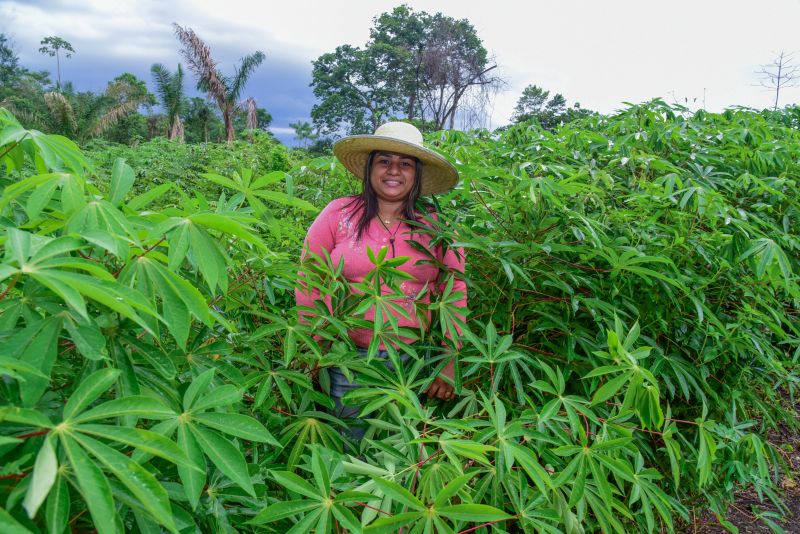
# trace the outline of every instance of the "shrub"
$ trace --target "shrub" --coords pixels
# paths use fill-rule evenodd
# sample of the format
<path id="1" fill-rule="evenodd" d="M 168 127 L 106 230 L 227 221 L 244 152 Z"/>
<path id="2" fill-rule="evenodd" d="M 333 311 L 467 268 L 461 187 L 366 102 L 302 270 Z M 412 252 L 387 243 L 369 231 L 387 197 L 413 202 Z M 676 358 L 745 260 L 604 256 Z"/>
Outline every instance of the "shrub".
<path id="1" fill-rule="evenodd" d="M 392 373 L 373 359 L 357 360 L 344 332 L 362 323 L 365 308 L 384 305 L 379 288 L 396 282 L 401 261 L 373 251 L 374 270 L 355 296 L 337 267 L 324 259 L 304 265 L 302 281 L 329 295 L 334 314 L 321 304 L 309 323 L 298 322 L 294 301 L 300 243 L 315 209 L 356 185 L 330 157 L 303 162 L 288 172 L 252 162 L 233 153 L 225 169 L 213 163 L 190 178 L 205 185 L 190 191 L 174 161 L 189 161 L 188 147 L 155 143 L 126 158 L 159 164 L 137 171 L 108 146 L 95 168 L 69 139 L 23 130 L 9 113 L 0 109 L 0 157 L 7 171 L 0 178 L 0 347 L 0 417 L 4 530 L 55 531 L 95 528 L 101 533 L 125 530 L 213 531 L 254 530 L 445 531 L 605 532 L 670 530 L 689 517 L 689 503 L 712 508 L 722 523 L 733 489 L 751 487 L 780 506 L 775 480 L 784 465 L 764 430 L 790 418 L 782 396 L 795 394 L 800 346 L 798 331 L 798 133 L 779 116 L 743 110 L 692 115 L 656 100 L 609 117 L 589 117 L 549 132 L 524 124 L 500 132 L 437 133 L 428 138 L 459 166 L 463 180 L 454 191 L 436 198 L 444 221 L 436 233 L 443 243 L 467 248 L 470 311 L 459 350 L 446 344 L 457 298 L 447 291 L 430 305 L 435 320 L 425 335 L 379 324 L 379 335 L 390 341 L 400 334 L 420 339 L 407 350 L 413 363 Z M 363 442 L 351 443 L 338 432 L 341 422 L 329 414 L 324 371 L 315 388 L 312 378 L 331 365 L 366 376 L 372 387 L 349 394 L 375 422 Z M 439 405 L 419 397 L 449 353 L 458 357 L 457 400 Z"/>

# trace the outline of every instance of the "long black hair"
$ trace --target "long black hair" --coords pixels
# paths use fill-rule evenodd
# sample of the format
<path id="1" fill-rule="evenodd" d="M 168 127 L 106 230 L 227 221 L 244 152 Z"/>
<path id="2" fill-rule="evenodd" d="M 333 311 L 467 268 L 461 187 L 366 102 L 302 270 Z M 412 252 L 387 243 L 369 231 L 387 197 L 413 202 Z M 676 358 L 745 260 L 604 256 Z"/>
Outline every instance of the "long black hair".
<path id="1" fill-rule="evenodd" d="M 378 199 L 376 193 L 371 184 L 371 171 L 373 160 L 378 151 L 372 151 L 367 158 L 362 186 L 362 192 L 346 205 L 347 208 L 353 208 L 353 212 L 356 216 L 356 240 L 360 242 L 372 219 L 378 215 Z M 403 218 L 407 220 L 418 220 L 416 206 L 421 192 L 422 162 L 414 157 L 415 163 L 415 179 L 411 190 L 405 200 L 403 206 Z"/>

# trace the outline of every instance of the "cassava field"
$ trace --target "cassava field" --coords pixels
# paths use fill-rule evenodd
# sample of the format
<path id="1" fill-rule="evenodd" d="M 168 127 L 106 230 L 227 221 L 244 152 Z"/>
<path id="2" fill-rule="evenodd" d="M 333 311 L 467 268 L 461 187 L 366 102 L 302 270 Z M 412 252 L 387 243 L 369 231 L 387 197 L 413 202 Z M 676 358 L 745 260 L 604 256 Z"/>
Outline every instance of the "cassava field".
<path id="1" fill-rule="evenodd" d="M 796 397 L 800 375 L 800 135 L 796 108 L 773 113 L 735 109 L 719 114 L 689 111 L 653 101 L 607 116 L 590 116 L 548 131 L 524 122 L 501 131 L 441 132 L 427 139 L 459 168 L 463 180 L 455 190 L 434 199 L 442 215 L 440 242 L 467 250 L 469 307 L 460 350 L 441 347 L 458 321 L 452 284 L 433 300 L 430 333 L 398 331 L 379 285 L 401 281 L 401 259 L 372 250 L 373 274 L 354 297 L 337 264 L 306 265 L 301 281 L 298 260 L 305 229 L 325 202 L 359 187 L 331 157 L 311 159 L 262 137 L 227 145 L 179 145 L 159 139 L 134 148 L 95 144 L 82 149 L 66 138 L 23 129 L 6 109 L 0 114 L 0 532 L 22 532 L 499 532 L 703 532 L 710 528 L 798 532 Z M 376 340 L 415 335 L 411 365 L 392 373 L 376 361 L 356 361 L 345 334 L 373 306 L 388 320 L 375 326 Z M 327 395 L 327 367 L 363 373 L 371 387 L 351 394 L 374 424 L 360 443 L 343 441 Z M 421 394 L 449 352 L 459 359 L 456 401 L 430 402 Z M 333 315 L 321 304 L 311 324 L 298 323 L 293 290 L 302 281 L 331 296 Z"/>

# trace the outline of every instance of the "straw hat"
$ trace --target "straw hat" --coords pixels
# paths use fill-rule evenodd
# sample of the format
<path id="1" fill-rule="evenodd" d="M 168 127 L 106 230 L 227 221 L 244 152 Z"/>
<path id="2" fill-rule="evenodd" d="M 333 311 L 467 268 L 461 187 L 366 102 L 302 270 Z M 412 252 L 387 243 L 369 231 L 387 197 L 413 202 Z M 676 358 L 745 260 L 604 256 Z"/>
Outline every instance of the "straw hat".
<path id="1" fill-rule="evenodd" d="M 442 156 L 424 146 L 421 132 L 411 124 L 400 122 L 388 122 L 378 127 L 373 135 L 356 135 L 343 138 L 334 145 L 333 151 L 338 160 L 353 174 L 363 180 L 366 165 L 370 152 L 377 150 L 408 155 L 418 158 L 422 162 L 421 195 L 442 193 L 452 188 L 458 180 L 458 171 Z"/>

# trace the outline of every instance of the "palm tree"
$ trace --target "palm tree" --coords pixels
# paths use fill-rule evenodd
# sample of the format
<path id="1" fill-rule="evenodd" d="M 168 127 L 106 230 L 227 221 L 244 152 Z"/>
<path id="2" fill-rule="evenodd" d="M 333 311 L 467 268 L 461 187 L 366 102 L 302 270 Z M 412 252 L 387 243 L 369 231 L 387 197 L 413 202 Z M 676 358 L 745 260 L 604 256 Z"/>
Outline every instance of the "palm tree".
<path id="1" fill-rule="evenodd" d="M 184 105 L 183 82 L 183 72 L 182 67 L 179 63 L 176 70 L 173 74 L 162 64 L 156 63 L 151 66 L 151 72 L 154 78 L 156 85 L 156 89 L 167 116 L 168 126 L 168 131 L 167 135 L 168 139 L 175 139 L 180 143 L 184 143 L 184 129 L 181 119 L 181 115 Z"/>
<path id="2" fill-rule="evenodd" d="M 124 117 L 136 111 L 140 106 L 152 103 L 152 95 L 134 86 L 128 81 L 119 77 L 108 84 L 106 91 L 99 95 L 87 92 L 75 93 L 68 82 L 64 87 L 64 93 L 50 92 L 44 94 L 44 99 L 51 116 L 51 122 L 56 132 L 83 141 L 91 137 L 100 135 Z"/>
<path id="3" fill-rule="evenodd" d="M 186 59 L 189 69 L 199 78 L 198 87 L 207 93 L 216 103 L 222 113 L 225 126 L 227 141 L 232 142 L 235 136 L 233 124 L 233 116 L 238 104 L 241 94 L 248 79 L 253 72 L 263 61 L 265 57 L 264 52 L 258 51 L 242 58 L 232 77 L 225 76 L 219 71 L 208 46 L 189 28 L 185 29 L 174 23 L 176 36 L 183 46 L 182 55 Z"/>
<path id="4" fill-rule="evenodd" d="M 312 126 L 309 122 L 299 121 L 288 125 L 295 130 L 295 138 L 302 143 L 304 148 L 307 148 L 309 141 L 314 141 L 318 136 L 313 131 Z"/>

